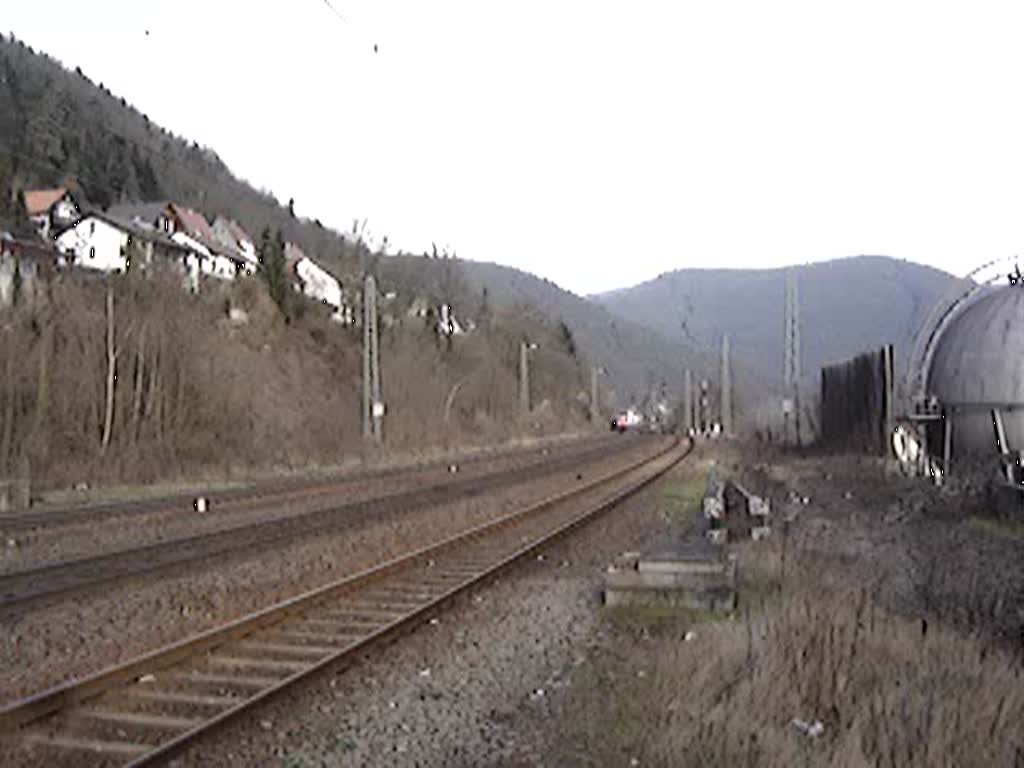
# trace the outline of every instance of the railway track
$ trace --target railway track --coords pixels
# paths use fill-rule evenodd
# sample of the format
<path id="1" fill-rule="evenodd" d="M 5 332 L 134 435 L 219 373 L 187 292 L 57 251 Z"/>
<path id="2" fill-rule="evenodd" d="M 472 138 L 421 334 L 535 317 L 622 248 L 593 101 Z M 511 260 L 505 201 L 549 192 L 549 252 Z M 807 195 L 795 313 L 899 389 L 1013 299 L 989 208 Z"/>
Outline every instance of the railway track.
<path id="1" fill-rule="evenodd" d="M 607 446 L 603 442 L 589 449 L 552 458 L 548 456 L 522 463 L 491 474 L 480 475 L 342 504 L 328 504 L 298 514 L 256 522 L 250 522 L 192 536 L 168 540 L 0 575 L 0 616 L 37 607 L 53 600 L 80 594 L 132 578 L 212 563 L 222 563 L 225 557 L 236 556 L 324 535 L 372 519 L 377 520 L 453 500 L 467 500 L 515 483 L 531 470 L 538 477 L 550 475 L 607 454 Z M 622 443 L 627 448 L 636 443 Z"/>
<path id="2" fill-rule="evenodd" d="M 328 667 L 335 668 L 430 617 L 454 598 L 648 485 L 687 455 L 690 449 L 675 441 L 640 460 L 432 546 L 417 551 L 86 678 L 55 687 L 0 709 L 0 728 L 11 764 L 58 766 L 155 765 L 179 753 L 190 744 L 307 677 Z"/>
<path id="3" fill-rule="evenodd" d="M 345 474 L 317 478 L 295 478 L 284 481 L 266 482 L 243 488 L 204 490 L 156 498 L 46 509 L 34 512 L 0 515 L 0 530 L 9 534 L 33 529 L 104 521 L 111 518 L 190 510 L 196 497 L 203 496 L 219 511 L 248 506 L 279 504 L 298 499 L 336 494 L 358 484 L 382 479 L 412 477 L 438 471 L 456 463 L 464 470 L 487 462 L 524 460 L 543 461 L 593 445 L 598 446 L 612 441 L 606 436 L 555 442 L 531 449 L 511 449 L 476 453 L 461 457 L 457 456 L 421 464 L 368 469 Z"/>

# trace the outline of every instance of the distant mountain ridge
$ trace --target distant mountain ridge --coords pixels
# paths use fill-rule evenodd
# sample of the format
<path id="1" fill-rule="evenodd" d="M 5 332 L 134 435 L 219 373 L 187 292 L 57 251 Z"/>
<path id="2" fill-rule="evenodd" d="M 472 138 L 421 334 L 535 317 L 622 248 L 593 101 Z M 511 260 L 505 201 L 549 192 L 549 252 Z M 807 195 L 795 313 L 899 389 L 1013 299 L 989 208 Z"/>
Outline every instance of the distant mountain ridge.
<path id="1" fill-rule="evenodd" d="M 916 334 L 933 307 L 958 278 L 937 269 L 884 256 L 858 256 L 794 267 L 800 301 L 802 376 L 809 386 L 817 383 L 819 367 L 885 343 L 895 344 L 897 361 L 904 365 Z M 757 270 L 743 269 L 679 269 L 632 287 L 594 295 L 589 298 L 621 317 L 643 325 L 668 338 L 684 339 L 696 347 L 716 348 L 724 332 L 729 334 L 735 359 L 748 365 L 770 384 L 777 385 L 782 382 L 783 324 L 787 268 Z"/>

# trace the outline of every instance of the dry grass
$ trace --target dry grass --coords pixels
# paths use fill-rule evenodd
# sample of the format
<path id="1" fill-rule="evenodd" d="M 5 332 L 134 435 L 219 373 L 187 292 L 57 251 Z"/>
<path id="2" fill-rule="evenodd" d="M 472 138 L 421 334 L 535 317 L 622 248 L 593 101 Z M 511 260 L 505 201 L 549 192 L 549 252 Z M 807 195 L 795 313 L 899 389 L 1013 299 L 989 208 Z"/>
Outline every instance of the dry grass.
<path id="1" fill-rule="evenodd" d="M 984 517 L 971 517 L 970 523 L 982 530 L 994 534 L 1001 537 L 1019 540 L 1024 539 L 1024 522 L 1002 518 Z"/>
<path id="2" fill-rule="evenodd" d="M 684 476 L 663 482 L 659 488 L 659 496 L 656 503 L 657 507 L 667 522 L 685 527 L 691 526 L 695 515 L 699 511 L 706 485 L 706 480 L 703 474 L 690 477 Z"/>
<path id="3" fill-rule="evenodd" d="M 867 591 L 846 588 L 813 563 L 786 556 L 779 540 L 771 546 L 741 551 L 744 602 L 737 616 L 713 622 L 706 617 L 679 614 L 674 623 L 663 616 L 610 616 L 612 634 L 626 632 L 629 643 L 618 643 L 621 655 L 605 657 L 577 674 L 573 688 L 587 723 L 588 764 L 620 764 L 636 756 L 642 765 L 701 766 L 1019 765 L 1024 758 L 1024 690 L 1019 662 L 1004 652 L 946 628 L 896 616 L 881 609 Z M 824 734 L 812 738 L 793 725 L 794 718 L 824 724 Z M 691 643 L 682 640 L 688 628 L 697 634 Z"/>
<path id="4" fill-rule="evenodd" d="M 382 451 L 368 447 L 361 435 L 361 330 L 339 327 L 313 306 L 285 321 L 257 281 L 245 278 L 230 285 L 209 284 L 198 297 L 188 294 L 169 275 L 146 280 L 130 275 L 110 280 L 112 304 L 106 303 L 107 282 L 66 273 L 45 286 L 34 300 L 0 312 L 0 474 L 28 463 L 36 489 L 51 490 L 85 482 L 90 486 L 170 482 L 197 477 L 230 482 L 255 474 L 381 458 Z M 420 320 L 384 330 L 381 336 L 383 394 L 388 408 L 384 426 L 385 451 L 420 451 L 494 442 L 519 434 L 548 434 L 586 426 L 586 409 L 578 400 L 581 364 L 558 346 L 554 331 L 525 319 L 445 343 Z M 518 343 L 522 335 L 545 344 L 545 357 L 534 360 L 533 394 L 538 408 L 528 421 L 520 416 L 518 398 Z M 225 315 L 228 304 L 247 310 L 249 323 L 235 327 Z"/>

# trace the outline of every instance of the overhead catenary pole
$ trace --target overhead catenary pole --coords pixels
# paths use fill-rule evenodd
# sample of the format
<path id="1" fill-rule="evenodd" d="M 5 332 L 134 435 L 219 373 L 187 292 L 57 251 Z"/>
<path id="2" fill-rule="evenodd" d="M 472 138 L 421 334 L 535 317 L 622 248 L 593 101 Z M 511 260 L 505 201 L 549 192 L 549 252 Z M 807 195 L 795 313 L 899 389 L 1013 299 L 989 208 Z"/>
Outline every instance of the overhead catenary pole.
<path id="1" fill-rule="evenodd" d="M 723 433 L 727 435 L 731 434 L 733 429 L 732 406 L 732 390 L 731 381 L 729 337 L 727 333 L 723 336 L 722 347 L 721 398 L 721 424 Z"/>
<path id="2" fill-rule="evenodd" d="M 799 303 L 798 288 L 794 270 L 789 270 L 786 277 L 784 325 L 784 396 L 787 400 L 784 406 L 784 433 L 786 441 L 791 441 L 799 445 L 801 441 L 800 416 L 800 379 L 801 375 Z M 791 420 L 793 425 L 791 437 L 790 424 Z"/>
<path id="3" fill-rule="evenodd" d="M 520 345 L 519 380 L 519 389 L 520 409 L 523 414 L 529 413 L 530 409 L 529 374 L 529 360 L 528 355 L 530 346 L 526 341 L 522 341 Z"/>
<path id="4" fill-rule="evenodd" d="M 362 374 L 363 392 L 362 414 L 363 418 L 363 438 L 369 438 L 372 434 L 372 403 L 371 380 L 371 351 L 370 346 L 371 323 L 369 317 L 369 301 L 368 297 L 371 277 L 367 277 L 364 286 L 362 305 L 363 311 L 362 323 L 363 329 L 363 370 Z"/>
<path id="5" fill-rule="evenodd" d="M 383 404 L 381 396 L 378 325 L 377 314 L 377 294 L 375 280 L 372 275 L 368 275 L 364 283 L 363 312 L 363 431 L 364 437 L 372 437 L 377 441 L 381 441 L 382 435 Z"/>
<path id="6" fill-rule="evenodd" d="M 795 441 L 798 447 L 802 444 L 801 415 L 802 407 L 800 393 L 800 382 L 802 374 L 801 357 L 799 288 L 795 272 L 792 275 L 792 286 L 793 306 L 792 310 L 793 338 L 793 388 Z"/>
<path id="7" fill-rule="evenodd" d="M 599 417 L 598 390 L 598 383 L 599 367 L 593 364 L 591 375 L 590 421 L 592 425 L 597 425 Z"/>
<path id="8" fill-rule="evenodd" d="M 685 369 L 684 374 L 683 422 L 683 428 L 688 435 L 694 429 L 694 421 L 693 382 L 692 373 L 690 369 Z"/>

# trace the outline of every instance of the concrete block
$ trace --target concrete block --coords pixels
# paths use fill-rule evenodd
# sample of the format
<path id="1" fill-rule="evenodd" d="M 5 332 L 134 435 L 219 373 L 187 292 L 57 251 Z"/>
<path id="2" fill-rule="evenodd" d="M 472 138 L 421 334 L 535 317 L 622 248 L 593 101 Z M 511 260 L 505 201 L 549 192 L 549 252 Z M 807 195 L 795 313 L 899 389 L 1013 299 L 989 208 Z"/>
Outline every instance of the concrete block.
<path id="1" fill-rule="evenodd" d="M 766 499 L 756 496 L 752 496 L 748 501 L 748 514 L 753 517 L 766 517 L 770 516 L 770 501 Z"/>
<path id="2" fill-rule="evenodd" d="M 640 556 L 639 552 L 630 551 L 628 552 L 624 552 L 617 556 L 613 561 L 613 567 L 616 569 L 636 569 Z"/>
<path id="3" fill-rule="evenodd" d="M 725 513 L 725 504 L 723 498 L 711 497 L 705 497 L 702 503 L 702 507 L 704 516 L 709 519 L 720 519 L 724 517 Z"/>
<path id="4" fill-rule="evenodd" d="M 722 574 L 727 572 L 729 568 L 729 562 L 713 559 L 688 560 L 684 559 L 640 559 L 637 563 L 636 572 L 654 574 Z"/>
<path id="5" fill-rule="evenodd" d="M 609 586 L 605 592 L 605 604 L 609 606 L 649 606 L 653 605 L 678 607 L 690 610 L 720 613 L 728 613 L 736 609 L 736 591 L 730 588 L 713 588 L 705 590 L 687 590 L 627 589 Z"/>
<path id="6" fill-rule="evenodd" d="M 723 517 L 726 511 L 725 500 L 724 496 L 725 490 L 725 485 L 718 477 L 713 469 L 708 475 L 705 492 L 702 503 L 702 508 L 704 516 L 709 519 L 719 519 Z"/>
<path id="7" fill-rule="evenodd" d="M 729 588 L 735 584 L 734 568 L 724 567 L 718 571 L 672 572 L 617 571 L 607 574 L 606 587 L 623 590 L 659 590 L 698 591 L 714 588 Z"/>
<path id="8" fill-rule="evenodd" d="M 707 539 L 713 544 L 718 546 L 725 545 L 728 540 L 728 530 L 724 528 L 711 528 L 706 533 Z"/>

